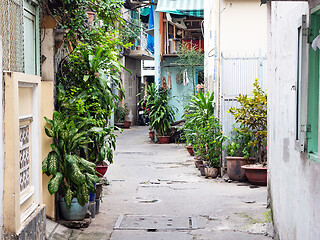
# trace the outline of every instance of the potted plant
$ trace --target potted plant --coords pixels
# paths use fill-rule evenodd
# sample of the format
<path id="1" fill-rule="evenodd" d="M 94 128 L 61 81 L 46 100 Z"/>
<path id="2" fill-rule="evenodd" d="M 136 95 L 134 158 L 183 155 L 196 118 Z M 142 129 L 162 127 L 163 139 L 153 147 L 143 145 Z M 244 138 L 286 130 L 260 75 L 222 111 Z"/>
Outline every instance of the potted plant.
<path id="1" fill-rule="evenodd" d="M 45 126 L 45 131 L 48 137 L 52 138 L 53 142 L 51 145 L 52 150 L 42 162 L 42 172 L 52 177 L 48 184 L 48 189 L 50 194 L 55 194 L 59 189 L 60 199 L 60 206 L 63 217 L 67 220 L 81 220 L 84 218 L 87 211 L 89 196 L 89 191 L 95 193 L 96 189 L 93 185 L 101 180 L 95 175 L 95 164 L 91 163 L 78 155 L 80 148 L 84 148 L 90 141 L 87 137 L 85 132 L 79 132 L 78 129 L 86 122 L 80 123 L 77 127 L 74 121 L 67 117 L 65 117 L 59 112 L 55 110 L 52 120 L 45 118 L 46 121 L 49 127 Z"/>
<path id="2" fill-rule="evenodd" d="M 146 92 L 147 92 L 147 96 L 143 100 L 145 103 L 145 113 L 149 115 L 149 119 L 150 117 L 150 110 L 154 104 L 154 102 L 158 95 L 158 90 L 155 83 L 151 83 L 153 84 L 148 85 Z M 149 138 L 154 141 L 155 137 L 155 133 L 151 125 L 149 128 Z"/>
<path id="3" fill-rule="evenodd" d="M 211 116 L 207 121 L 207 123 L 203 129 L 201 131 L 201 136 L 206 143 L 205 146 L 205 152 L 204 159 L 206 163 L 207 167 L 205 169 L 205 173 L 206 177 L 210 177 L 215 178 L 217 177 L 219 172 L 219 168 L 221 167 L 222 147 L 222 143 L 224 139 L 224 138 L 219 121 L 215 116 Z"/>
<path id="4" fill-rule="evenodd" d="M 205 170 L 208 176 L 215 177 L 221 164 L 222 142 L 224 138 L 219 121 L 214 115 L 214 93 L 208 93 L 204 94 L 200 90 L 197 95 L 194 95 L 190 101 L 188 106 L 185 108 L 186 112 L 184 116 L 186 120 L 185 133 L 187 138 L 192 141 L 196 150 L 195 153 L 199 158 L 195 163 L 198 168 L 202 168 L 201 164 L 205 161 L 207 166 Z"/>
<path id="5" fill-rule="evenodd" d="M 181 129 L 182 133 L 181 136 L 182 140 L 185 140 L 186 144 L 186 148 L 188 152 L 191 156 L 194 156 L 194 144 L 196 140 L 195 128 L 193 118 L 189 113 L 189 106 L 186 106 L 185 109 L 185 113 L 183 116 L 185 122 Z"/>
<path id="6" fill-rule="evenodd" d="M 168 136 L 171 126 L 170 124 L 174 121 L 174 115 L 175 113 L 173 107 L 171 107 L 168 103 L 168 96 L 169 92 L 168 90 L 166 91 L 159 91 L 158 95 L 154 100 L 153 104 L 150 109 L 150 125 L 157 133 L 157 139 L 158 137 L 160 143 L 169 143 L 170 141 L 170 136 Z"/>
<path id="7" fill-rule="evenodd" d="M 120 102 L 121 103 L 117 103 L 115 109 L 115 125 L 119 127 L 126 128 L 130 128 L 131 122 L 132 121 L 126 121 L 126 117 L 128 116 L 129 112 L 128 108 L 127 103 L 123 104 Z"/>
<path id="8" fill-rule="evenodd" d="M 252 140 L 252 133 L 249 131 L 245 133 L 234 127 L 232 132 L 231 132 L 229 137 L 226 137 L 226 144 L 223 146 L 226 151 L 227 155 L 226 159 L 227 163 L 227 173 L 230 179 L 236 181 L 246 181 L 247 179 L 245 172 L 245 170 L 241 167 L 250 163 L 255 162 L 255 157 L 250 157 L 252 154 L 252 147 L 248 145 Z"/>
<path id="9" fill-rule="evenodd" d="M 233 107 L 228 110 L 234 116 L 236 123 L 240 124 L 240 132 L 247 134 L 252 134 L 253 139 L 249 141 L 248 146 L 253 147 L 255 150 L 259 164 L 255 165 L 248 165 L 242 166 L 246 171 L 246 176 L 248 177 L 249 181 L 256 184 L 265 185 L 267 184 L 267 95 L 261 88 L 258 83 L 258 79 L 255 79 L 254 85 L 253 96 L 249 97 L 246 95 L 240 95 L 235 99 L 240 103 L 240 107 L 238 108 Z"/>
<path id="10" fill-rule="evenodd" d="M 92 127 L 88 132 L 93 138 L 93 145 L 89 144 L 87 147 L 87 149 L 91 147 L 91 146 L 95 146 L 100 151 L 90 151 L 89 160 L 95 164 L 96 166 L 96 175 L 99 177 L 103 177 L 108 169 L 109 165 L 113 163 L 113 153 L 116 147 L 116 137 L 117 137 L 114 133 L 114 128 L 112 127 L 106 126 L 104 127 Z"/>

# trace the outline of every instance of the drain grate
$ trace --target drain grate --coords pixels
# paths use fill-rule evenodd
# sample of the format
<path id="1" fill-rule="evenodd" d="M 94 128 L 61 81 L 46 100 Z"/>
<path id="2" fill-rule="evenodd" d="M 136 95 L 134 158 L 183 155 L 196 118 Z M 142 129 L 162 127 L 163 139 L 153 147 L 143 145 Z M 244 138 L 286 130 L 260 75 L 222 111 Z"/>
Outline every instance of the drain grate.
<path id="1" fill-rule="evenodd" d="M 148 231 L 153 232 L 160 230 L 192 230 L 198 228 L 195 219 L 192 217 L 178 217 L 156 216 L 151 216 L 129 215 L 121 215 L 118 219 L 114 228 L 114 230 L 144 230 Z"/>

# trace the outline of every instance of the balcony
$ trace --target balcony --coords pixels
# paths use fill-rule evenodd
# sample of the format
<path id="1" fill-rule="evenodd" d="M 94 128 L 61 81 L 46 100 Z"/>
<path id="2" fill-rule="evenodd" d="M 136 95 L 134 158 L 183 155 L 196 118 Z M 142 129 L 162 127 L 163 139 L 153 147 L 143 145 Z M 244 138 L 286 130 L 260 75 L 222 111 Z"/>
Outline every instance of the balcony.
<path id="1" fill-rule="evenodd" d="M 182 44 L 191 43 L 190 46 L 194 46 L 195 45 L 197 49 L 201 49 L 201 52 L 203 52 L 204 46 L 204 40 L 201 27 L 202 18 L 198 18 L 194 17 L 186 16 L 178 18 L 172 18 L 171 15 L 168 13 L 163 15 L 162 21 L 161 32 L 161 50 L 162 56 L 166 57 L 175 57 L 180 51 Z"/>
<path id="2" fill-rule="evenodd" d="M 130 35 L 131 33 L 131 41 L 132 45 L 131 48 L 127 49 L 126 50 L 124 54 L 125 55 L 136 59 L 143 60 L 153 60 L 154 58 L 152 54 L 147 48 L 147 37 L 148 39 L 147 28 L 140 21 L 136 22 L 129 17 L 128 16 L 126 20 L 130 27 L 126 27 Z"/>

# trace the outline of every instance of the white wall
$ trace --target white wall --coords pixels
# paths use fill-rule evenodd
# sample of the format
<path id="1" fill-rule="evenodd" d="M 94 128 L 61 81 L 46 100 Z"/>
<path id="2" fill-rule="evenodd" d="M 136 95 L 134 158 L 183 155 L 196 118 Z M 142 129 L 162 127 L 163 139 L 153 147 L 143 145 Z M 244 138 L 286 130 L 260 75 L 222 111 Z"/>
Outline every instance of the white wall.
<path id="1" fill-rule="evenodd" d="M 299 240 L 311 240 L 320 239 L 320 210 L 319 206 L 320 202 L 320 165 L 313 162 L 306 158 L 306 154 L 300 154 L 298 144 L 295 139 L 296 113 L 296 92 L 292 86 L 296 86 L 297 76 L 297 51 L 298 47 L 297 38 L 297 30 L 302 14 L 308 15 L 308 3 L 300 2 L 272 2 L 270 12 L 268 11 L 269 22 L 268 45 L 268 128 L 268 162 L 269 174 L 268 178 L 271 195 L 271 201 L 273 212 L 275 229 L 278 233 L 280 239 Z"/>
<path id="2" fill-rule="evenodd" d="M 266 5 L 260 6 L 261 0 L 236 0 L 238 1 L 226 0 L 215 1 L 209 0 L 205 0 L 204 14 L 205 14 L 204 24 L 205 40 L 205 69 L 206 91 L 215 91 L 215 98 L 218 108 L 217 114 L 219 114 L 220 110 L 219 98 L 220 86 L 223 80 L 221 73 L 221 55 L 236 57 L 253 56 L 258 57 L 260 53 L 264 56 L 267 50 L 267 9 Z"/>
<path id="3" fill-rule="evenodd" d="M 260 6 L 261 2 L 260 0 L 244 0 L 238 1 L 226 0 L 222 0 L 220 7 L 220 17 L 221 35 L 220 39 L 221 43 L 221 52 L 231 54 L 253 54 L 257 55 L 260 48 L 265 54 L 267 46 L 267 8 L 265 4 Z"/>

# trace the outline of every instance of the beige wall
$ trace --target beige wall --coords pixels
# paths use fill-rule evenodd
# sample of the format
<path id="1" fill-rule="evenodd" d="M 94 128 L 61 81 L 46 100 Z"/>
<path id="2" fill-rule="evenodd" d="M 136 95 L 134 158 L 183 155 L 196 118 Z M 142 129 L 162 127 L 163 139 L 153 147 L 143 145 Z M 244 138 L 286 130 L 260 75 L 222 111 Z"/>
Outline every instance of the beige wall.
<path id="1" fill-rule="evenodd" d="M 257 55 L 260 48 L 264 54 L 266 53 L 267 45 L 267 12 L 266 3 L 260 6 L 261 2 L 260 0 L 238 0 L 234 1 L 230 0 L 222 0 L 220 8 L 220 32 L 221 52 L 228 54 L 242 55 L 245 54 L 253 54 Z"/>
<path id="2" fill-rule="evenodd" d="M 41 86 L 42 93 L 41 94 L 41 121 L 40 125 L 41 131 L 42 153 L 42 161 L 51 150 L 50 145 L 52 143 L 51 138 L 47 137 L 44 130 L 44 127 L 46 123 L 43 117 L 45 116 L 51 119 L 53 114 L 54 108 L 53 93 L 54 85 L 53 81 L 42 81 Z M 48 191 L 48 183 L 51 177 L 49 177 L 43 173 L 42 178 L 42 183 L 43 191 L 42 189 L 43 197 L 43 202 L 46 206 L 46 212 L 47 216 L 53 219 L 55 218 L 55 204 L 54 197 Z"/>
<path id="3" fill-rule="evenodd" d="M 42 67 L 41 98 L 41 120 L 40 125 L 41 131 L 42 153 L 42 161 L 51 150 L 50 145 L 52 143 L 50 138 L 46 136 L 44 129 L 46 123 L 43 117 L 47 117 L 51 119 L 53 114 L 54 108 L 54 49 L 55 44 L 54 39 L 54 26 L 50 17 L 45 18 L 48 23 L 46 24 L 47 29 L 42 29 L 45 33 L 45 37 L 42 43 L 42 53 L 47 59 L 42 63 Z M 43 191 L 42 189 L 43 202 L 46 206 L 46 212 L 47 216 L 53 219 L 55 218 L 55 202 L 54 195 L 52 196 L 48 191 L 48 183 L 51 177 L 46 176 L 48 175 L 43 174 L 42 179 L 42 183 Z"/>
<path id="4" fill-rule="evenodd" d="M 41 77 L 37 76 L 20 73 L 4 72 L 5 96 L 5 102 L 4 125 L 5 134 L 4 139 L 5 144 L 4 153 L 5 160 L 4 179 L 4 228 L 5 232 L 17 233 L 20 229 L 23 222 L 34 210 L 42 201 L 40 194 L 42 188 L 41 179 L 41 145 L 39 132 L 40 94 L 41 89 L 40 84 Z M 20 159 L 19 130 L 19 126 L 24 124 L 28 121 L 32 121 L 30 135 L 30 185 L 24 192 L 20 192 Z M 32 115 L 32 117 L 26 117 L 26 115 Z"/>

